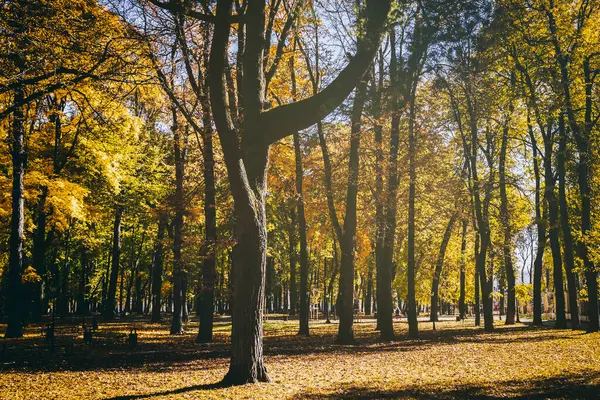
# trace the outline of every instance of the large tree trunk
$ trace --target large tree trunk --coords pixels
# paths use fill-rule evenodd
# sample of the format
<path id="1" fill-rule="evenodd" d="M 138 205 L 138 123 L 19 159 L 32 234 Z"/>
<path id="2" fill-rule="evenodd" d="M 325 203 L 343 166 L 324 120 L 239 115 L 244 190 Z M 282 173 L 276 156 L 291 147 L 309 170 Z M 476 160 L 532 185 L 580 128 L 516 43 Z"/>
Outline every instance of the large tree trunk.
<path id="1" fill-rule="evenodd" d="M 432 284 L 431 297 L 431 304 L 430 321 L 438 321 L 439 283 L 441 276 L 447 246 L 451 236 L 453 227 L 457 217 L 457 213 L 454 213 L 448 223 L 445 230 L 443 238 L 441 243 L 437 261 L 436 262 Z"/>
<path id="2" fill-rule="evenodd" d="M 152 268 L 152 311 L 151 322 L 160 322 L 161 318 L 161 298 L 162 280 L 164 256 L 164 246 L 163 242 L 166 228 L 168 223 L 168 218 L 165 212 L 161 212 L 159 215 L 158 230 L 153 259 Z"/>
<path id="3" fill-rule="evenodd" d="M 121 221 L 124 209 L 122 205 L 117 205 L 115 209 L 115 219 L 113 229 L 113 241 L 111 261 L 111 269 L 107 295 L 106 301 L 106 305 L 104 309 L 104 316 L 105 320 L 113 320 L 115 315 L 115 300 L 117 288 L 117 284 L 120 266 L 121 240 Z"/>
<path id="4" fill-rule="evenodd" d="M 515 292 L 515 276 L 512 251 L 513 251 L 512 236 L 508 206 L 508 200 L 506 188 L 506 160 L 509 137 L 509 127 L 507 122 L 503 129 L 503 133 L 501 145 L 499 168 L 499 181 L 501 202 L 500 207 L 501 221 L 503 228 L 504 237 L 503 244 L 503 253 L 504 267 L 508 289 L 507 309 L 505 323 L 507 325 L 512 325 L 515 321 L 515 307 L 516 303 Z"/>
<path id="5" fill-rule="evenodd" d="M 267 237 L 265 204 L 266 182 L 266 173 L 268 158 L 268 148 L 266 149 L 250 149 L 245 162 L 249 185 L 244 187 L 232 184 L 235 202 L 237 244 L 234 253 L 232 276 L 234 278 L 233 295 L 231 350 L 231 358 L 229 370 L 223 381 L 228 384 L 238 384 L 269 381 L 263 359 L 263 327 L 262 323 L 265 298 L 266 255 Z M 230 178 L 239 179 L 243 173 L 241 165 L 229 160 L 226 163 Z"/>
<path id="6" fill-rule="evenodd" d="M 24 140 L 25 132 L 24 124 L 25 116 L 21 107 L 16 107 L 13 113 L 11 145 L 12 149 L 12 173 L 13 177 L 12 188 L 11 227 L 10 233 L 7 303 L 8 324 L 5 337 L 10 338 L 17 338 L 23 335 L 22 329 L 23 309 L 21 278 L 23 270 L 24 222 L 24 181 L 26 152 Z M 19 87 L 14 94 L 14 103 L 19 104 L 23 102 L 24 96 L 23 92 Z"/>
<path id="7" fill-rule="evenodd" d="M 184 290 L 183 280 L 185 279 L 183 261 L 181 255 L 183 240 L 183 217 L 185 209 L 183 187 L 185 155 L 185 145 L 182 146 L 179 128 L 177 124 L 177 118 L 175 110 L 173 110 L 173 128 L 172 126 L 173 135 L 176 180 L 175 203 L 175 215 L 173 223 L 174 238 L 173 245 L 173 301 L 174 307 L 171 324 L 170 334 L 183 334 L 182 315 Z"/>
<path id="8" fill-rule="evenodd" d="M 242 65 L 243 77 L 241 88 L 244 102 L 243 117 L 241 128 L 234 125 L 227 101 L 227 90 L 224 77 L 227 65 L 226 59 L 230 33 L 230 20 L 233 0 L 218 0 L 211 46 L 209 67 L 210 97 L 214 120 L 220 138 L 234 202 L 238 253 L 234 262 L 234 298 L 231 343 L 232 351 L 229 371 L 224 379 L 224 383 L 237 384 L 269 380 L 263 361 L 262 323 L 264 300 L 267 235 L 265 210 L 266 180 L 269 146 L 278 140 L 313 124 L 335 109 L 351 91 L 368 68 L 379 45 L 382 27 L 390 7 L 390 1 L 368 2 L 366 6 L 369 16 L 366 26 L 368 40 L 358 46 L 357 54 L 333 83 L 317 95 L 294 104 L 289 104 L 264 112 L 265 74 L 263 68 L 265 36 L 265 2 L 254 1 L 248 2 L 244 16 L 246 39 Z"/>
<path id="9" fill-rule="evenodd" d="M 565 166 L 567 139 L 567 133 L 565 125 L 564 116 L 561 114 L 559 121 L 559 150 L 557 156 L 557 168 L 559 184 L 559 189 L 560 221 L 563 235 L 564 263 L 567 278 L 569 311 L 573 331 L 580 328 L 577 298 L 577 293 L 575 265 L 573 247 L 573 241 L 569 218 L 569 214 L 566 191 L 566 166 Z"/>
<path id="10" fill-rule="evenodd" d="M 467 236 L 468 220 L 465 218 L 463 218 L 462 223 L 461 247 L 460 262 L 460 277 L 459 300 L 459 314 L 461 319 L 465 319 L 466 310 L 465 306 L 466 284 L 466 254 Z"/>

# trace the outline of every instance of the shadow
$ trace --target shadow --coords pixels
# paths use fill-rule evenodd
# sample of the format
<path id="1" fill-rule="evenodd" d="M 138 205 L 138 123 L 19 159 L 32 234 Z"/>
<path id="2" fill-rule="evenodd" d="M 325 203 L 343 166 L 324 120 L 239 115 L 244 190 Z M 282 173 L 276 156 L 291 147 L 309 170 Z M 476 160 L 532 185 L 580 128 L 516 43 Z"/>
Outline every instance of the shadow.
<path id="1" fill-rule="evenodd" d="M 228 386 L 221 383 L 215 383 L 213 384 L 194 385 L 182 388 L 159 392 L 149 393 L 145 394 L 127 395 L 113 397 L 104 399 L 105 400 L 130 400 L 148 398 L 163 396 L 175 395 L 182 394 L 195 391 L 203 391 L 224 388 Z"/>
<path id="2" fill-rule="evenodd" d="M 31 345 L 38 339 L 23 339 L 8 351 L 7 358 L 8 362 L 0 363 L 0 377 L 3 372 L 19 370 L 33 372 L 116 370 L 143 368 L 153 372 L 167 371 L 184 364 L 187 369 L 212 369 L 224 367 L 230 355 L 229 339 L 225 333 L 215 335 L 215 342 L 206 344 L 194 344 L 195 332 L 191 330 L 180 336 L 161 335 L 168 327 L 165 321 L 161 324 L 144 324 L 137 327 L 140 334 L 138 347 L 130 349 L 125 342 L 123 332 L 132 324 L 126 320 L 103 324 L 103 335 L 93 347 L 85 346 L 80 337 L 64 338 L 75 344 L 69 355 L 39 351 Z M 549 327 L 533 327 L 525 325 L 497 326 L 495 331 L 489 333 L 472 326 L 456 326 L 444 327 L 442 322 L 436 331 L 428 330 L 421 331 L 418 339 L 409 339 L 404 329 L 392 342 L 380 342 L 377 332 L 367 327 L 357 331 L 355 345 L 337 345 L 330 329 L 314 328 L 309 337 L 296 335 L 296 328 L 292 326 L 277 331 L 278 336 L 271 336 L 268 331 L 264 339 L 264 353 L 266 357 L 289 357 L 322 354 L 347 354 L 358 355 L 379 352 L 406 352 L 442 346 L 451 346 L 462 343 L 486 343 L 503 344 L 525 342 L 539 342 L 577 338 L 571 331 L 553 329 Z M 225 319 L 218 322 L 227 324 Z M 157 337 L 157 329 L 162 333 Z"/>
<path id="3" fill-rule="evenodd" d="M 461 399 L 503 400 L 510 399 L 536 400 L 549 399 L 598 399 L 600 395 L 600 383 L 590 383 L 593 381 L 597 382 L 600 374 L 595 372 L 553 377 L 541 380 L 519 380 L 498 382 L 493 386 L 460 385 L 446 389 L 439 387 L 419 387 L 394 390 L 381 390 L 370 388 L 350 387 L 331 394 L 305 393 L 291 397 L 295 399 L 327 399 L 331 400 L 346 399 L 379 399 L 383 398 L 404 399 L 434 400 Z"/>

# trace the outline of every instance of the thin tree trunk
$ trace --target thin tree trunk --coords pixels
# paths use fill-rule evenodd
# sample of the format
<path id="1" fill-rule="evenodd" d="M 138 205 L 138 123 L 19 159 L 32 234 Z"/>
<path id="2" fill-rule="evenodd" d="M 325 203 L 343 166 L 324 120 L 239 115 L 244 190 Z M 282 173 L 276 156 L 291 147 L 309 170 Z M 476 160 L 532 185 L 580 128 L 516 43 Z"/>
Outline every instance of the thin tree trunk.
<path id="1" fill-rule="evenodd" d="M 535 181 L 535 207 L 537 231 L 537 250 L 534 263 L 533 280 L 533 325 L 542 325 L 542 305 L 541 292 L 542 278 L 543 258 L 546 241 L 546 213 L 547 207 L 544 206 L 542 212 L 541 197 L 541 182 L 537 152 L 537 143 L 533 129 L 530 124 L 528 127 L 530 137 L 532 144 L 532 153 Z"/>
<path id="2" fill-rule="evenodd" d="M 438 258 L 436 262 L 431 292 L 431 304 L 430 321 L 438 321 L 439 285 L 447 246 L 450 239 L 455 222 L 458 214 L 454 213 L 448 223 L 446 227 L 439 251 Z"/>
<path id="3" fill-rule="evenodd" d="M 296 315 L 297 309 L 298 296 L 297 289 L 296 266 L 296 236 L 295 232 L 296 222 L 296 213 L 295 208 L 293 205 L 290 209 L 290 222 L 288 231 L 289 241 L 289 252 L 290 274 L 290 315 Z"/>
<path id="4" fill-rule="evenodd" d="M 175 217 L 173 223 L 174 238 L 173 245 L 173 303 L 174 307 L 171 324 L 170 334 L 179 334 L 183 333 L 182 317 L 183 299 L 184 294 L 183 289 L 184 272 L 183 261 L 181 255 L 183 240 L 183 215 L 185 210 L 183 186 L 184 174 L 185 152 L 185 144 L 182 146 L 180 130 L 178 125 L 176 111 L 172 110 L 173 124 L 172 128 L 173 134 L 174 151 L 176 180 L 175 205 Z"/>
<path id="5" fill-rule="evenodd" d="M 416 114 L 415 105 L 415 96 L 413 95 L 410 100 L 409 109 L 409 126 L 408 130 L 409 134 L 409 189 L 408 212 L 408 242 L 407 283 L 408 287 L 407 296 L 409 336 L 413 338 L 418 337 L 418 325 L 417 318 L 418 314 L 417 309 L 415 287 L 415 202 L 416 180 L 416 167 L 415 163 L 416 149 L 415 118 Z"/>
<path id="6" fill-rule="evenodd" d="M 354 343 L 353 320 L 354 292 L 354 252 L 355 242 L 358 186 L 359 166 L 359 151 L 361 135 L 361 121 L 366 95 L 366 77 L 357 85 L 352 111 L 348 182 L 346 201 L 346 212 L 344 220 L 343 234 L 340 243 L 341 253 L 340 283 L 339 287 L 340 297 L 340 308 L 339 312 L 340 320 L 338 330 L 337 344 L 349 344 Z"/>
<path id="7" fill-rule="evenodd" d="M 548 209 L 549 225 L 549 230 L 548 234 L 552 253 L 553 264 L 554 292 L 556 319 L 555 327 L 563 329 L 566 328 L 565 303 L 563 284 L 562 264 L 561 249 L 559 239 L 560 234 L 559 227 L 559 207 L 555 192 L 555 176 L 552 167 L 553 141 L 554 134 L 551 131 L 553 126 L 548 126 L 544 138 L 544 166 L 545 188 L 544 194 Z"/>
<path id="8" fill-rule="evenodd" d="M 503 129 L 503 133 L 501 146 L 499 168 L 499 180 L 501 203 L 500 208 L 501 220 L 504 232 L 503 251 L 504 268 L 506 273 L 507 289 L 508 289 L 507 310 L 505 322 L 506 325 L 512 325 L 515 321 L 515 306 L 516 302 L 515 293 L 515 275 L 512 254 L 513 249 L 512 240 L 512 234 L 508 206 L 508 200 L 506 188 L 506 160 L 509 137 L 509 127 L 507 122 Z"/>
<path id="9" fill-rule="evenodd" d="M 24 184 L 26 149 L 24 140 L 25 132 L 24 124 L 25 116 L 21 107 L 17 107 L 13 113 L 11 145 L 12 149 L 12 193 L 11 226 L 9 248 L 9 264 L 8 279 L 7 302 L 8 324 L 5 337 L 10 338 L 23 337 L 22 327 L 23 309 L 22 311 L 23 297 L 21 279 L 23 268 L 24 222 Z M 24 96 L 22 89 L 18 88 L 14 94 L 14 103 L 19 104 L 23 102 Z"/>
<path id="10" fill-rule="evenodd" d="M 463 319 L 465 318 L 466 310 L 465 305 L 466 287 L 466 254 L 467 236 L 468 220 L 465 218 L 463 218 L 462 223 L 461 247 L 460 264 L 460 278 L 459 301 L 459 310 L 460 318 Z"/>
<path id="11" fill-rule="evenodd" d="M 216 266 L 216 249 L 217 233 L 215 189 L 214 157 L 213 146 L 213 132 L 210 128 L 210 120 L 204 122 L 206 131 L 203 136 L 203 156 L 204 166 L 205 200 L 204 208 L 205 216 L 205 245 L 206 250 L 204 255 L 202 275 L 203 289 L 200 312 L 200 324 L 196 342 L 211 342 L 213 337 L 214 304 L 215 298 L 214 288 L 215 284 Z"/>
<path id="12" fill-rule="evenodd" d="M 117 205 L 115 209 L 115 218 L 113 230 L 113 241 L 111 261 L 111 270 L 104 315 L 105 320 L 113 320 L 115 315 L 115 301 L 120 264 L 121 242 L 121 221 L 124 209 L 122 205 Z"/>
<path id="13" fill-rule="evenodd" d="M 166 228 L 168 223 L 167 218 L 168 218 L 165 212 L 161 212 L 159 215 L 158 230 L 154 253 L 152 268 L 152 311 L 151 322 L 160 322 L 161 318 L 161 298 L 162 280 L 164 256 L 164 246 L 163 242 Z"/>
<path id="14" fill-rule="evenodd" d="M 578 330 L 580 325 L 578 309 L 575 265 L 573 249 L 573 241 L 569 218 L 569 214 L 566 191 L 566 167 L 565 167 L 567 139 L 567 133 L 565 125 L 564 117 L 561 113 L 559 121 L 559 150 L 557 156 L 557 168 L 559 184 L 559 188 L 560 222 L 563 235 L 564 263 L 566 272 L 567 280 L 569 303 L 569 311 L 571 320 L 572 330 Z"/>
<path id="15" fill-rule="evenodd" d="M 309 335 L 309 317 L 308 268 L 308 257 L 306 231 L 306 221 L 304 209 L 303 192 L 303 175 L 302 158 L 299 137 L 297 131 L 293 136 L 295 152 L 296 174 L 296 187 L 298 218 L 298 224 L 300 244 L 300 287 L 299 334 L 305 335 Z"/>

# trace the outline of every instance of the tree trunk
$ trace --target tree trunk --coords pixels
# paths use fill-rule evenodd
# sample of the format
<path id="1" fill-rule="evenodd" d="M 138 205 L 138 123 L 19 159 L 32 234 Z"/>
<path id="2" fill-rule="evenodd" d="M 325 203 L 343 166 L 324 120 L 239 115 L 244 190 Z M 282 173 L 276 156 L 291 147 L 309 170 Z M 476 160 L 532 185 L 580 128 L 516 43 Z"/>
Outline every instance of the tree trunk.
<path id="1" fill-rule="evenodd" d="M 355 242 L 358 186 L 359 168 L 359 151 L 361 135 L 361 121 L 366 95 L 366 78 L 357 85 L 351 116 L 351 129 L 348 182 L 346 201 L 346 212 L 344 220 L 343 234 L 340 242 L 341 254 L 340 283 L 339 287 L 340 299 L 340 307 L 339 314 L 340 318 L 337 341 L 340 344 L 354 344 L 353 323 L 354 289 L 354 254 Z"/>
<path id="2" fill-rule="evenodd" d="M 460 262 L 460 277 L 459 308 L 459 312 L 461 319 L 465 319 L 466 310 L 465 306 L 466 284 L 466 255 L 467 235 L 468 221 L 465 217 L 462 221 L 461 249 Z"/>
<path id="3" fill-rule="evenodd" d="M 298 218 L 298 224 L 300 244 L 300 287 L 299 334 L 305 335 L 309 335 L 309 316 L 308 261 L 307 243 L 306 234 L 306 221 L 304 209 L 303 192 L 303 175 L 302 156 L 298 132 L 294 132 L 293 138 L 295 153 L 296 177 L 296 187 Z"/>
<path id="4" fill-rule="evenodd" d="M 5 337 L 10 338 L 18 338 L 23 336 L 22 327 L 23 311 L 22 307 L 23 303 L 21 279 L 23 268 L 24 224 L 24 181 L 26 152 L 24 139 L 25 133 L 24 122 L 25 118 L 22 107 L 16 107 L 13 113 L 11 147 L 12 145 L 12 173 L 13 177 L 12 188 L 11 229 L 10 234 L 7 303 L 8 324 Z M 25 96 L 21 88 L 15 90 L 14 97 L 14 104 L 21 104 Z"/>
<path id="5" fill-rule="evenodd" d="M 41 296 L 42 294 L 42 286 L 46 279 L 46 244 L 46 225 L 47 215 L 45 208 L 48 192 L 48 188 L 44 185 L 41 190 L 42 192 L 39 197 L 38 203 L 36 206 L 36 227 L 33 236 L 32 263 L 37 273 L 43 280 L 34 284 L 33 300 L 31 306 L 31 316 L 33 322 L 40 322 L 42 312 L 46 313 L 42 308 Z"/>
<path id="6" fill-rule="evenodd" d="M 416 114 L 415 103 L 415 96 L 413 95 L 410 100 L 409 109 L 409 125 L 408 130 L 409 136 L 408 140 L 409 144 L 409 190 L 408 213 L 408 249 L 407 272 L 407 282 L 408 290 L 407 292 L 409 337 L 416 338 L 418 335 L 417 309 L 415 289 L 415 201 L 416 179 L 416 167 L 415 163 L 416 149 L 415 118 Z"/>
<path id="7" fill-rule="evenodd" d="M 560 222 L 562 229 L 563 236 L 564 262 L 567 279 L 569 301 L 569 307 L 572 329 L 576 331 L 580 327 L 578 309 L 575 265 L 573 249 L 573 240 L 570 225 L 566 191 L 566 169 L 565 162 L 566 158 L 567 134 L 564 117 L 561 113 L 559 121 L 559 150 L 557 156 L 557 167 L 559 187 Z"/>
<path id="8" fill-rule="evenodd" d="M 234 125 L 227 101 L 227 90 L 224 77 L 227 66 L 227 53 L 233 0 L 218 0 L 210 52 L 208 74 L 210 82 L 210 97 L 214 120 L 220 139 L 234 202 L 238 253 L 234 262 L 234 292 L 233 317 L 231 341 L 232 351 L 229 371 L 224 379 L 224 383 L 235 384 L 263 381 L 269 381 L 263 361 L 263 331 L 262 324 L 265 282 L 265 261 L 267 245 L 267 236 L 265 206 L 268 154 L 270 145 L 280 139 L 310 126 L 332 111 L 341 103 L 369 67 L 374 53 L 379 46 L 383 25 L 389 11 L 390 1 L 381 1 L 376 8 L 372 2 L 367 5 L 369 17 L 365 25 L 368 38 L 363 44 L 359 42 L 357 54 L 332 85 L 310 99 L 286 105 L 264 112 L 265 73 L 263 68 L 266 18 L 265 13 L 266 3 L 256 1 L 248 2 L 244 15 L 245 41 L 242 62 L 243 121 L 240 128 Z"/>
<path id="9" fill-rule="evenodd" d="M 124 209 L 122 205 L 117 205 L 115 211 L 115 218 L 113 230 L 113 243 L 111 261 L 111 270 L 105 309 L 104 310 L 104 316 L 105 320 L 113 320 L 115 315 L 115 301 L 120 264 L 121 242 L 121 221 Z"/>
<path id="10" fill-rule="evenodd" d="M 475 326 L 481 326 L 481 300 L 480 289 L 479 272 L 476 264 L 475 269 L 475 275 L 474 273 L 475 280 L 474 284 L 475 306 Z M 474 249 L 474 255 L 476 260 L 479 253 L 480 234 L 477 231 L 476 234 Z"/>
<path id="11" fill-rule="evenodd" d="M 84 246 L 81 249 L 81 255 L 80 268 L 81 266 L 79 281 L 78 293 L 76 309 L 77 314 L 82 315 L 86 314 L 88 311 L 88 304 L 86 300 L 87 290 L 87 279 L 88 259 L 87 250 Z"/>
<path id="12" fill-rule="evenodd" d="M 366 286 L 366 290 L 364 302 L 364 311 L 365 315 L 371 315 L 372 313 L 373 286 L 373 269 L 372 265 L 369 265 Z"/>
<path id="13" fill-rule="evenodd" d="M 290 209 L 290 222 L 288 231 L 289 241 L 289 252 L 290 274 L 290 315 L 296 315 L 297 309 L 298 296 L 297 289 L 296 266 L 296 236 L 295 232 L 296 222 L 296 214 L 295 207 L 291 206 Z"/>
<path id="14" fill-rule="evenodd" d="M 559 207 L 555 192 L 555 176 L 552 167 L 553 141 L 554 134 L 551 132 L 552 127 L 548 125 L 544 138 L 544 166 L 545 188 L 544 194 L 548 209 L 549 225 L 549 236 L 553 262 L 554 293 L 555 303 L 556 319 L 555 328 L 566 329 L 565 302 L 563 284 L 562 264 L 561 249 L 559 239 L 560 234 L 559 229 Z"/>
<path id="15" fill-rule="evenodd" d="M 181 255 L 183 240 L 183 217 L 185 209 L 183 187 L 185 155 L 185 145 L 182 146 L 180 133 L 177 121 L 176 111 L 172 110 L 173 124 L 172 128 L 173 134 L 174 151 L 176 180 L 175 203 L 175 215 L 173 223 L 174 238 L 173 245 L 173 303 L 174 307 L 171 324 L 170 334 L 179 334 L 183 333 L 182 317 L 183 297 L 184 296 L 183 289 L 184 269 Z"/>
<path id="16" fill-rule="evenodd" d="M 202 274 L 202 281 L 203 289 L 199 319 L 200 324 L 196 342 L 211 342 L 213 337 L 213 324 L 215 295 L 214 291 L 216 270 L 216 245 L 217 239 L 215 185 L 214 163 L 213 140 L 213 132 L 207 124 L 211 121 L 205 121 L 205 127 L 206 131 L 203 136 L 203 151 L 205 194 L 205 202 L 204 206 L 205 218 L 205 247 L 206 251 L 204 255 Z"/>
<path id="17" fill-rule="evenodd" d="M 443 267 L 446 249 L 451 236 L 453 227 L 457 217 L 457 213 L 454 213 L 448 223 L 441 243 L 437 261 L 436 262 L 431 293 L 431 304 L 430 321 L 437 322 L 438 320 L 439 284 Z"/>
<path id="18" fill-rule="evenodd" d="M 542 325 L 542 301 L 541 296 L 542 276 L 543 258 L 546 241 L 546 213 L 547 207 L 544 206 L 542 212 L 541 197 L 541 182 L 537 152 L 537 143 L 533 129 L 530 124 L 528 127 L 530 139 L 532 143 L 532 153 L 535 181 L 535 206 L 537 230 L 537 250 L 534 263 L 533 284 L 533 325 Z"/>
<path id="19" fill-rule="evenodd" d="M 500 207 L 501 221 L 504 233 L 503 248 L 503 253 L 504 267 L 508 289 L 507 310 L 505 322 L 506 325 L 512 325 L 515 321 L 515 306 L 516 302 L 515 293 L 515 275 L 513 263 L 513 258 L 512 232 L 510 223 L 510 219 L 508 207 L 508 200 L 506 188 L 506 159 L 509 136 L 509 127 L 507 122 L 503 129 L 503 133 L 501 146 L 499 166 L 499 180 L 501 203 Z"/>
<path id="20" fill-rule="evenodd" d="M 160 322 L 161 318 L 161 298 L 162 280 L 164 256 L 164 245 L 163 243 L 166 227 L 168 223 L 168 218 L 165 212 L 160 212 L 159 217 L 157 238 L 156 241 L 152 266 L 152 311 L 151 322 Z"/>

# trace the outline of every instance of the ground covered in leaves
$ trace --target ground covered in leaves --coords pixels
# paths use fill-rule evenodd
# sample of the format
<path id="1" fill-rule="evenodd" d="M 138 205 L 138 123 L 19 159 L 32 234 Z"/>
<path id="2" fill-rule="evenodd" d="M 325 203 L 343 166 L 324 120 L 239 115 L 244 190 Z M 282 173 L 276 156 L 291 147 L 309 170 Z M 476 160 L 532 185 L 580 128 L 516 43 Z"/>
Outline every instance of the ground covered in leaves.
<path id="1" fill-rule="evenodd" d="M 3 360 L 0 364 L 0 399 L 90 399 L 239 398 L 306 399 L 377 398 L 432 399 L 471 398 L 475 399 L 528 398 L 600 399 L 600 334 L 586 334 L 582 331 L 558 330 L 520 325 L 505 328 L 499 321 L 495 333 L 485 333 L 470 320 L 463 322 L 439 322 L 433 332 L 431 323 L 420 323 L 420 339 L 411 340 L 406 337 L 407 327 L 404 321 L 394 323 L 399 339 L 390 343 L 378 343 L 374 320 L 356 323 L 357 344 L 352 346 L 334 345 L 337 324 L 311 323 L 311 337 L 296 337 L 297 321 L 265 321 L 265 348 L 267 369 L 273 383 L 222 388 L 217 384 L 227 371 L 230 324 L 227 319 L 218 320 L 214 343 L 201 345 L 193 343 L 198 324 L 188 323 L 186 335 L 170 336 L 167 324 L 150 324 L 146 320 L 132 319 L 101 325 L 93 346 L 83 345 L 81 329 L 65 326 L 57 328 L 57 348 L 53 354 L 46 348 L 38 326 L 28 327 L 25 339 L 0 341 L 4 348 Z M 132 326 L 138 329 L 139 343 L 135 350 L 128 347 L 126 338 Z M 0 325 L 0 334 L 6 328 Z"/>

